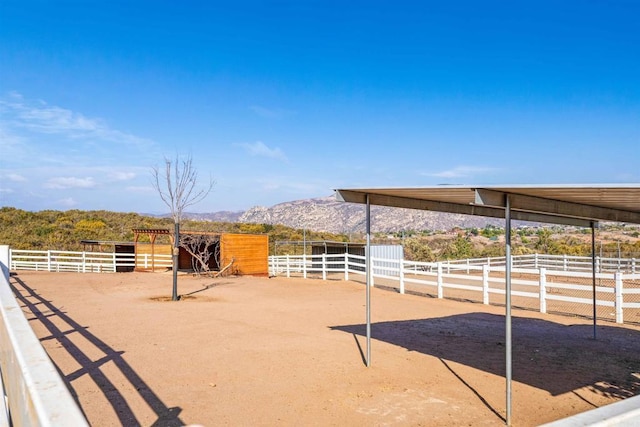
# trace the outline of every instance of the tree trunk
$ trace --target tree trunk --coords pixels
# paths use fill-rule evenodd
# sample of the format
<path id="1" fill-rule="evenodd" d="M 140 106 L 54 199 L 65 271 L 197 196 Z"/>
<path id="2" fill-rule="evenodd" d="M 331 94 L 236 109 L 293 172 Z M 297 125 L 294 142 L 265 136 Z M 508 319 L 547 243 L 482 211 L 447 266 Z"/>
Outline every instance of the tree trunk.
<path id="1" fill-rule="evenodd" d="M 178 301 L 177 286 L 177 277 L 179 262 L 179 238 L 180 240 L 179 231 L 180 227 L 179 222 L 175 222 L 174 227 L 174 236 L 173 261 L 173 284 L 172 301 Z"/>

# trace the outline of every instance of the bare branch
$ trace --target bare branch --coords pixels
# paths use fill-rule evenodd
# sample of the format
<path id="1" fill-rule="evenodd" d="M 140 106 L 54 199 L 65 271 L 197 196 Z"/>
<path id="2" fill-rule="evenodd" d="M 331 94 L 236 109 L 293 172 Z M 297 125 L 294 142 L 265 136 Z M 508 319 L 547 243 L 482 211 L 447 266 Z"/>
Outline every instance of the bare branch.
<path id="1" fill-rule="evenodd" d="M 175 223 L 180 223 L 186 208 L 195 204 L 206 198 L 215 185 L 215 181 L 210 177 L 208 184 L 201 188 L 197 188 L 198 180 L 198 173 L 194 166 L 192 157 L 190 155 L 181 160 L 177 155 L 174 161 L 165 157 L 164 171 L 161 173 L 159 168 L 156 167 L 152 168 L 153 184 L 161 199 L 169 208 L 173 219 Z"/>
<path id="2" fill-rule="evenodd" d="M 198 275 L 204 274 L 211 275 L 209 264 L 212 256 L 213 256 L 217 266 L 220 262 L 220 235 L 194 233 L 180 234 L 180 246 L 186 250 L 191 256 L 192 265 L 194 272 Z"/>

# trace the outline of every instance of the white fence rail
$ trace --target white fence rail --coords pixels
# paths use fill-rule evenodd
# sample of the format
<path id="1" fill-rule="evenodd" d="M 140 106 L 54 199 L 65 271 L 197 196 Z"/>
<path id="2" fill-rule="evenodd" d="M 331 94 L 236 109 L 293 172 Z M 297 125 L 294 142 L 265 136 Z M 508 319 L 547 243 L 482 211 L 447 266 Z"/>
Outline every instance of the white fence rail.
<path id="1" fill-rule="evenodd" d="M 394 288 L 401 293 L 408 292 L 430 294 L 439 298 L 448 297 L 480 302 L 484 304 L 503 303 L 505 270 L 504 257 L 432 263 L 372 258 L 373 285 Z M 544 313 L 549 312 L 588 316 L 593 315 L 593 297 L 594 289 L 591 269 L 584 266 L 584 257 L 554 257 L 545 255 L 536 257 L 531 256 L 513 257 L 512 293 L 514 305 L 524 308 L 537 310 Z M 601 260 L 601 272 L 596 272 L 596 314 L 598 318 L 612 320 L 618 323 L 631 322 L 640 323 L 640 271 L 636 270 L 635 260 L 617 260 L 613 262 Z M 365 257 L 351 254 L 324 254 L 320 255 L 271 256 L 269 260 L 270 275 L 301 276 L 305 278 L 311 275 L 324 279 L 337 276 L 346 280 L 364 280 Z M 630 272 L 619 271 L 604 272 L 615 265 L 627 267 Z"/>
<path id="2" fill-rule="evenodd" d="M 118 253 L 86 252 L 58 251 L 54 250 L 41 251 L 12 249 L 10 256 L 11 270 L 28 270 L 58 272 L 113 272 L 133 269 L 136 265 L 136 254 Z M 147 269 L 152 267 L 159 268 L 170 268 L 172 264 L 172 255 L 150 254 L 139 254 L 137 261 L 138 267 Z"/>
<path id="3" fill-rule="evenodd" d="M 0 266 L 3 274 L 0 274 L 0 354 L 0 368 L 1 376 L 0 389 L 5 405 L 0 405 L 0 425 L 31 426 L 88 426 L 87 422 L 29 324 L 14 296 L 9 283 L 9 271 L 7 267 L 9 250 L 8 246 L 0 246 Z"/>
<path id="4" fill-rule="evenodd" d="M 550 270 L 571 271 L 582 271 L 591 272 L 593 259 L 589 256 L 554 255 L 538 254 L 531 254 L 527 255 L 512 256 L 513 267 L 528 268 L 546 268 Z M 640 260 L 633 258 L 612 258 L 596 257 L 595 264 L 597 272 L 619 272 L 635 274 L 640 272 Z M 505 265 L 505 256 L 501 257 L 494 257 L 446 261 L 445 264 L 466 265 Z"/>

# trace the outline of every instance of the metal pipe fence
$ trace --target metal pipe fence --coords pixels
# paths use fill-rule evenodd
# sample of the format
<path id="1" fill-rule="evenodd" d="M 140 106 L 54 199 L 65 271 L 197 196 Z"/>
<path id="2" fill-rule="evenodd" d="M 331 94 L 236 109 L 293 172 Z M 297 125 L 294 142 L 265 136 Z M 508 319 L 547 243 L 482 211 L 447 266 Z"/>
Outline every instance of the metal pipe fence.
<path id="1" fill-rule="evenodd" d="M 401 293 L 415 293 L 477 302 L 485 304 L 504 304 L 505 267 L 504 257 L 436 262 L 420 262 L 401 260 L 383 259 L 372 257 L 372 285 L 394 289 Z M 593 294 L 592 271 L 584 266 L 584 257 L 532 256 L 513 256 L 512 281 L 512 302 L 514 307 L 539 311 L 543 313 L 554 313 L 588 317 L 593 315 Z M 607 260 L 599 265 L 607 267 L 596 273 L 596 315 L 598 319 L 623 323 L 640 323 L 640 271 L 636 268 L 635 260 Z M 273 256 L 268 259 L 271 276 L 328 278 L 365 282 L 365 257 L 351 254 Z M 628 273 L 621 270 L 604 271 L 613 266 L 626 266 Z"/>

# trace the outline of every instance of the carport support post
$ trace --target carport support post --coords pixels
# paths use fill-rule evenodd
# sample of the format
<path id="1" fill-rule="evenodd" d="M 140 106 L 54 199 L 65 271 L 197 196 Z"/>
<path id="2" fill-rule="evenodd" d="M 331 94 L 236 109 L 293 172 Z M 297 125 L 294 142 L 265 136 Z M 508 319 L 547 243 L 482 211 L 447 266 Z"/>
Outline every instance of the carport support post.
<path id="1" fill-rule="evenodd" d="M 512 371 L 512 350 L 511 346 L 512 342 L 511 317 L 511 236 L 511 217 L 510 198 L 508 194 L 505 197 L 505 204 L 506 208 L 505 213 L 505 258 L 506 263 L 505 268 L 505 348 L 506 374 L 506 415 L 505 419 L 507 427 L 511 425 Z"/>
<path id="2" fill-rule="evenodd" d="M 371 314 L 370 307 L 371 291 L 370 289 L 372 284 L 371 253 L 371 246 L 370 242 L 371 238 L 371 226 L 370 203 L 369 195 L 367 193 L 366 198 L 366 348 L 367 352 L 366 359 L 366 365 L 368 368 L 371 364 Z"/>
<path id="3" fill-rule="evenodd" d="M 593 339 L 596 340 L 597 338 L 597 316 L 596 283 L 596 263 L 595 232 L 596 224 L 592 220 L 591 225 L 591 239 L 592 261 L 592 269 L 593 307 Z"/>

